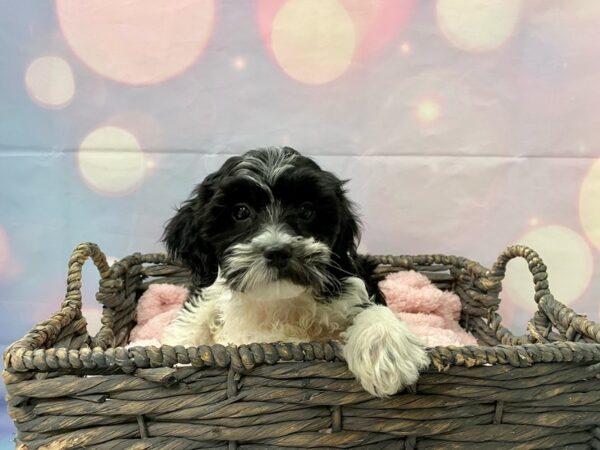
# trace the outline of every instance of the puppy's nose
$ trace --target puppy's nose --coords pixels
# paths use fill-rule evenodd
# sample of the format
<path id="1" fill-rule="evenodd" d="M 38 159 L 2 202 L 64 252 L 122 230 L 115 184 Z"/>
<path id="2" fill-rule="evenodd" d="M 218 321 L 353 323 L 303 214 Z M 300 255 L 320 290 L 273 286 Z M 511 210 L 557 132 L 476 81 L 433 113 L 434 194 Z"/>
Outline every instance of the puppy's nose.
<path id="1" fill-rule="evenodd" d="M 269 247 L 265 249 L 263 254 L 269 265 L 280 269 L 285 268 L 288 264 L 292 256 L 292 250 L 290 245 L 282 244 Z"/>

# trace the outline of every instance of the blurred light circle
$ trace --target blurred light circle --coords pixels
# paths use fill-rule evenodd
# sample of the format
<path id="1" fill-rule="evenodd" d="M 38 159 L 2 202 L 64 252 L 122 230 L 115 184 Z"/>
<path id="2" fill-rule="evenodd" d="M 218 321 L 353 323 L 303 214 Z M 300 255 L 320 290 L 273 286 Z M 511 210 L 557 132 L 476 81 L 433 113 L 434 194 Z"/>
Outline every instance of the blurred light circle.
<path id="1" fill-rule="evenodd" d="M 561 5 L 564 8 L 565 12 L 572 14 L 576 19 L 584 21 L 589 20 L 597 20 L 600 16 L 600 3 L 596 0 L 570 0 L 567 4 Z"/>
<path id="2" fill-rule="evenodd" d="M 275 58 L 280 66 L 287 75 L 298 81 L 309 84 L 323 84 L 333 81 L 343 74 L 351 64 L 355 49 L 355 28 L 352 20 L 343 6 L 337 0 L 288 0 L 279 10 L 273 20 L 271 36 L 271 43 Z"/>
<path id="3" fill-rule="evenodd" d="M 448 69 L 437 69 L 418 71 L 413 74 L 398 78 L 387 92 L 368 122 L 367 131 L 372 142 L 378 143 L 379 152 L 403 153 L 405 149 L 424 154 L 436 153 L 442 148 L 446 148 L 449 144 L 461 154 L 485 155 L 496 155 L 506 151 L 511 123 L 508 112 L 500 102 L 481 102 L 481 98 L 493 98 L 494 92 L 486 86 L 482 88 L 469 82 L 462 70 L 456 68 Z M 488 164 L 482 161 L 479 167 L 496 172 L 500 166 L 496 163 Z M 482 175 L 478 169 L 476 178 Z M 475 221 L 478 226 L 484 221 Z"/>
<path id="4" fill-rule="evenodd" d="M 56 0 L 56 11 L 62 32 L 67 42 L 77 56 L 94 71 L 103 76 L 116 81 L 136 85 L 159 83 L 179 74 L 191 66 L 203 51 L 212 32 L 215 12 L 214 0 L 155 0 L 151 1 L 131 0 L 124 2 L 117 0 Z"/>
<path id="5" fill-rule="evenodd" d="M 8 271 L 9 262 L 10 256 L 10 248 L 9 239 L 7 234 L 5 230 L 0 226 L 0 274 Z"/>
<path id="6" fill-rule="evenodd" d="M 552 225 L 538 228 L 524 235 L 517 243 L 528 246 L 538 252 L 548 269 L 550 289 L 556 299 L 568 305 L 581 296 L 588 286 L 593 272 L 593 258 L 592 253 L 584 238 L 570 228 L 558 225 Z M 527 311 L 532 312 L 537 309 L 534 299 L 534 283 L 525 260 L 519 259 L 509 263 L 505 280 L 506 291 L 510 299 Z"/>
<path id="7" fill-rule="evenodd" d="M 435 122 L 439 118 L 441 111 L 439 103 L 433 100 L 429 99 L 424 99 L 417 104 L 416 113 L 418 120 L 426 124 Z"/>
<path id="8" fill-rule="evenodd" d="M 600 250 L 600 158 L 594 162 L 594 163 L 586 175 L 581 186 L 579 200 L 579 213 L 582 226 L 588 238 L 597 249 Z"/>
<path id="9" fill-rule="evenodd" d="M 233 65 L 236 70 L 244 70 L 246 66 L 246 61 L 244 58 L 240 57 L 237 57 L 233 59 Z"/>
<path id="10" fill-rule="evenodd" d="M 522 4 L 521 0 L 438 0 L 436 6 L 437 23 L 444 36 L 455 46 L 463 50 L 471 52 L 479 52 L 492 50 L 498 48 L 511 36 L 519 21 Z"/>
<path id="11" fill-rule="evenodd" d="M 125 195 L 137 188 L 143 179 L 145 170 L 145 164 L 144 155 L 136 138 L 129 132 L 118 127 L 106 126 L 93 131 L 85 137 L 80 146 L 78 154 L 79 169 L 82 176 L 87 185 L 97 192 L 109 195 Z"/>
<path id="12" fill-rule="evenodd" d="M 354 22 L 356 31 L 356 56 L 362 58 L 378 54 L 382 50 L 389 44 L 394 42 L 404 27 L 413 10 L 413 0 L 340 0 Z"/>
<path id="13" fill-rule="evenodd" d="M 409 42 L 403 42 L 400 47 L 401 54 L 408 55 L 412 52 L 412 48 Z"/>
<path id="14" fill-rule="evenodd" d="M 63 58 L 51 56 L 46 56 L 35 59 L 29 66 L 26 71 L 25 78 L 25 84 L 30 97 L 39 104 L 45 107 L 56 108 L 60 108 L 65 106 L 72 100 L 75 90 L 75 83 L 73 73 L 69 64 Z"/>
<path id="15" fill-rule="evenodd" d="M 354 60 L 359 59 L 363 60 L 378 54 L 388 46 L 395 42 L 408 20 L 413 10 L 414 0 L 339 0 L 340 5 L 344 7 L 354 24 L 355 43 Z M 280 9 L 286 2 L 286 0 L 256 0 L 256 6 L 257 18 L 260 34 L 269 50 L 272 51 L 271 38 L 273 20 Z"/>

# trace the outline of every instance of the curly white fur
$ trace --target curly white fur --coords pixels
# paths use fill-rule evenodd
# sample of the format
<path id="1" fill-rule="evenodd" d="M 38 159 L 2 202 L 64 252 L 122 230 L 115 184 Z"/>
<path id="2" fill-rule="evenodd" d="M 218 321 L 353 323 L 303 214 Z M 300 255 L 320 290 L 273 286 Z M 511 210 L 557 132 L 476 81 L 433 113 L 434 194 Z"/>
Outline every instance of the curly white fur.
<path id="1" fill-rule="evenodd" d="M 374 395 L 380 397 L 392 395 L 404 388 L 415 383 L 419 376 L 419 371 L 428 367 L 429 363 L 429 358 L 417 337 L 409 331 L 405 323 L 401 322 L 386 306 L 372 306 L 356 316 L 352 325 L 342 334 L 342 338 L 345 342 L 343 353 L 349 368 L 361 383 L 364 389 Z"/>
<path id="2" fill-rule="evenodd" d="M 203 290 L 198 298 L 193 300 L 190 307 L 182 309 L 176 319 L 166 328 L 163 343 L 190 345 L 208 344 L 237 345 L 255 342 L 303 342 L 321 339 L 334 339 L 351 324 L 352 318 L 362 311 L 361 305 L 368 301 L 364 284 L 359 278 L 347 278 L 345 282 L 343 293 L 340 298 L 328 303 L 317 302 L 307 290 L 287 282 L 274 282 L 258 291 L 252 291 L 243 293 L 230 290 L 222 280 Z"/>
<path id="3" fill-rule="evenodd" d="M 339 298 L 327 303 L 317 302 L 307 290 L 279 282 L 272 283 L 259 291 L 242 293 L 231 291 L 222 280 L 205 289 L 186 308 L 182 309 L 174 322 L 168 326 L 165 332 L 164 344 L 192 346 L 203 344 L 241 345 L 256 342 L 301 342 L 329 339 L 341 339 L 345 344 L 343 352 L 350 369 L 361 383 L 365 390 L 376 396 L 392 395 L 406 386 L 416 382 L 420 370 L 428 366 L 429 360 L 419 341 L 387 307 L 370 305 L 363 281 L 354 277 L 345 278 L 343 292 Z"/>

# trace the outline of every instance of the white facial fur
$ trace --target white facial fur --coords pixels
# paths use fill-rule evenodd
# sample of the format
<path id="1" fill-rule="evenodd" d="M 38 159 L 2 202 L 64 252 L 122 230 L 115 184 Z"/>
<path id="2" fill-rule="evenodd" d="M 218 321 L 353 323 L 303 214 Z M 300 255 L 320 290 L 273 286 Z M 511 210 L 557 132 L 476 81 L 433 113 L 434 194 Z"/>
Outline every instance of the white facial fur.
<path id="1" fill-rule="evenodd" d="M 330 250 L 328 246 L 311 238 L 290 235 L 282 225 L 267 225 L 262 233 L 255 237 L 250 242 L 236 244 L 232 246 L 225 257 L 221 273 L 226 279 L 230 273 L 241 273 L 232 283 L 235 290 L 244 293 L 248 293 L 257 298 L 263 296 L 270 297 L 275 292 L 279 291 L 287 297 L 299 295 L 301 291 L 298 285 L 296 290 L 289 286 L 294 283 L 284 280 L 278 280 L 278 273 L 277 269 L 270 267 L 263 255 L 265 249 L 270 246 L 283 245 L 291 245 L 293 256 L 291 264 L 297 272 L 303 272 L 316 290 L 322 289 L 328 279 L 324 271 L 318 270 L 330 261 Z M 310 286 L 304 286 L 302 290 L 310 289 Z"/>

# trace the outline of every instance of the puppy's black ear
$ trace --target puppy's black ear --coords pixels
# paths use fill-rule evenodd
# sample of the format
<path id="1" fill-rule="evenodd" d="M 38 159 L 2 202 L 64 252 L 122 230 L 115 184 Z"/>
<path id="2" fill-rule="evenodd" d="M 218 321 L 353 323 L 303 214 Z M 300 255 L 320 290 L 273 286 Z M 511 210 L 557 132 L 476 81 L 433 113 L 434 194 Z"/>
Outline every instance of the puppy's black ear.
<path id="1" fill-rule="evenodd" d="M 236 156 L 228 159 L 218 171 L 207 176 L 201 184 L 196 187 L 189 199 L 184 202 L 178 210 L 175 216 L 166 224 L 162 239 L 165 244 L 169 254 L 172 258 L 180 261 L 192 272 L 194 287 L 205 287 L 214 283 L 218 274 L 218 259 L 214 248 L 210 242 L 210 238 L 206 233 L 206 227 L 211 219 L 210 206 L 220 181 L 225 176 L 229 175 L 239 162 L 242 157 Z"/>
<path id="2" fill-rule="evenodd" d="M 337 180 L 338 186 L 336 190 L 336 195 L 338 199 L 338 203 L 340 219 L 340 228 L 336 239 L 332 247 L 333 256 L 337 263 L 343 271 L 351 274 L 356 274 L 356 268 L 355 261 L 357 254 L 357 248 L 360 237 L 360 223 L 354 205 L 347 199 L 344 187 L 345 182 Z"/>
<path id="3" fill-rule="evenodd" d="M 350 274 L 357 276 L 362 279 L 365 283 L 369 297 L 377 304 L 386 305 L 385 297 L 379 287 L 378 282 L 374 275 L 374 270 L 377 265 L 364 256 L 358 255 L 357 250 L 360 239 L 361 224 L 353 204 L 347 199 L 344 187 L 345 182 L 340 182 L 337 196 L 341 210 L 340 212 L 341 222 L 340 231 L 332 250 L 337 263 L 344 273 L 341 274 L 340 278 L 346 277 Z"/>
<path id="4" fill-rule="evenodd" d="M 218 262 L 215 251 L 204 235 L 203 225 L 206 221 L 207 208 L 214 191 L 213 186 L 217 174 L 212 174 L 204 180 L 202 184 L 198 185 L 189 199 L 182 204 L 173 218 L 169 220 L 165 228 L 162 239 L 165 244 L 170 257 L 181 262 L 191 271 L 193 278 L 193 284 L 197 287 L 205 287 L 213 284 L 216 279 L 218 271 Z"/>

